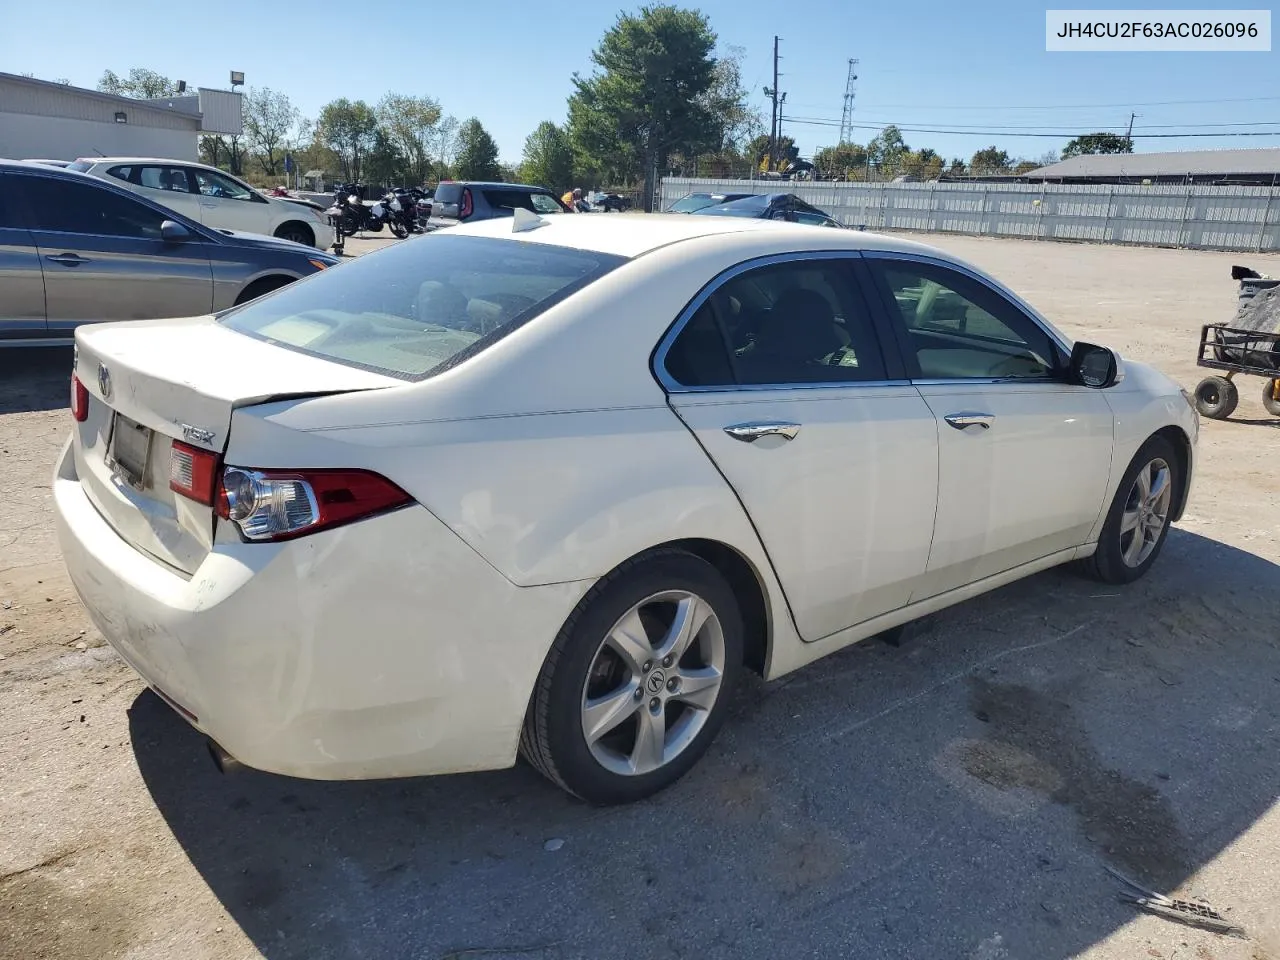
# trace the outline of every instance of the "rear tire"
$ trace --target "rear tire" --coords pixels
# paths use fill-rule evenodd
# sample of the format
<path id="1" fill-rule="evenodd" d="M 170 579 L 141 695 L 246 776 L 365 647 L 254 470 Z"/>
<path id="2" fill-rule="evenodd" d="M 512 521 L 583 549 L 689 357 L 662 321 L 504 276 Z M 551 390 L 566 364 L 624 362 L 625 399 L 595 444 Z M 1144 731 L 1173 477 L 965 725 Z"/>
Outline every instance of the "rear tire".
<path id="1" fill-rule="evenodd" d="M 1264 388 L 1262 399 L 1263 405 L 1267 412 L 1274 416 L 1280 417 L 1280 378 L 1267 381 Z"/>
<path id="2" fill-rule="evenodd" d="M 743 627 L 735 596 L 721 574 L 709 562 L 679 549 L 661 549 L 627 562 L 596 584 L 566 621 L 545 660 L 528 709 L 519 748 L 533 766 L 564 790 L 597 805 L 634 802 L 660 791 L 684 775 L 705 752 L 723 722 L 742 663 Z M 680 622 L 692 627 L 681 632 Z"/>
<path id="3" fill-rule="evenodd" d="M 1139 450 L 1122 478 L 1104 523 L 1094 555 L 1081 562 L 1085 572 L 1095 579 L 1112 584 L 1129 584 L 1146 574 L 1159 554 L 1167 537 L 1176 500 L 1182 489 L 1181 463 L 1171 442 L 1162 436 L 1153 436 Z"/>
<path id="4" fill-rule="evenodd" d="M 1213 419 L 1224 419 L 1230 416 L 1238 406 L 1239 396 L 1237 386 L 1225 377 L 1211 376 L 1201 381 L 1195 389 L 1196 408 L 1202 416 Z"/>
<path id="5" fill-rule="evenodd" d="M 409 236 L 409 231 L 403 223 L 397 220 L 393 220 L 389 222 L 390 230 L 397 239 L 403 239 Z"/>
<path id="6" fill-rule="evenodd" d="M 305 224 L 298 222 L 288 222 L 279 226 L 273 235 L 278 238 L 311 246 L 315 246 L 315 239 L 314 232 Z"/>

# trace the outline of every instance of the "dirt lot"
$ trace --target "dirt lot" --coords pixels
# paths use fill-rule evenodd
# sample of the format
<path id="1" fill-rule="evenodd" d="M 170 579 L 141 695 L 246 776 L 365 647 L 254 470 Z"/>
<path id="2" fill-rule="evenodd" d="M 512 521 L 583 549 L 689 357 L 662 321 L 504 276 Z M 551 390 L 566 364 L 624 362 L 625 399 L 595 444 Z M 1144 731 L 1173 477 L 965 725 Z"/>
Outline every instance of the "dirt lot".
<path id="1" fill-rule="evenodd" d="M 1130 589 L 1105 588 L 1055 570 L 922 621 L 899 648 L 866 643 L 771 685 L 748 684 L 720 741 L 690 778 L 658 798 L 625 810 L 593 810 L 565 798 L 525 767 L 484 775 L 386 783 L 315 784 L 255 773 L 220 777 L 192 731 L 114 658 L 81 611 L 60 564 L 50 521 L 50 465 L 66 433 L 67 351 L 0 356 L 0 958 L 67 960 L 285 958 L 646 958 L 650 957 L 1165 958 L 1280 958 L 1280 491 L 1280 423 L 1260 408 L 1261 380 L 1245 379 L 1236 420 L 1204 424 L 1195 496 L 1152 576 Z M 995 272 L 1070 332 L 1156 363 L 1189 387 L 1200 378 L 1192 359 L 1199 324 L 1231 317 L 1233 261 L 1280 274 L 1280 258 L 936 237 L 933 241 Z M 1147 916 L 1117 901 L 1106 863 L 1163 890 L 1206 899 L 1246 930 L 1232 938 Z"/>

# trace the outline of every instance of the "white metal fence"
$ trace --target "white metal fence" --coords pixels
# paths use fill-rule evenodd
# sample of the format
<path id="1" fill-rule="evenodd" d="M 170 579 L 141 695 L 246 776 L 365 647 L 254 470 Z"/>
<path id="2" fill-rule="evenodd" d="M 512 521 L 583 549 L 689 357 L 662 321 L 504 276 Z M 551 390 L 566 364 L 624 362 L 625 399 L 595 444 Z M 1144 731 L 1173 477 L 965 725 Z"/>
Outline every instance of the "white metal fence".
<path id="1" fill-rule="evenodd" d="M 664 178 L 661 187 L 661 209 L 690 192 L 793 193 L 849 226 L 877 229 L 941 232 L 1016 238 L 1085 241 L 1253 252 L 1280 251 L 1280 195 L 1275 187 L 1180 185 L 1073 185 L 972 182 L 883 183 L 725 180 Z"/>

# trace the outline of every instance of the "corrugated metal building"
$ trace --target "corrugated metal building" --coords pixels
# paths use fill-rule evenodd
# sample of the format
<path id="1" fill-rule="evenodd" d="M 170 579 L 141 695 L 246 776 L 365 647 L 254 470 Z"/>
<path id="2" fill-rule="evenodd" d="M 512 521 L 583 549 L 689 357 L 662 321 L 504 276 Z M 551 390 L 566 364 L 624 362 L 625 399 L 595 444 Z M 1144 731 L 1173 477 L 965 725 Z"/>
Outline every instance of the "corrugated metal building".
<path id="1" fill-rule="evenodd" d="M 140 156 L 197 160 L 198 138 L 201 133 L 239 134 L 242 130 L 241 110 L 242 94 L 201 88 L 196 94 L 156 100 L 134 99 L 6 73 L 0 73 L 0 158 L 73 160 L 85 156 Z"/>
<path id="2" fill-rule="evenodd" d="M 1021 178 L 1026 181 L 1087 184 L 1120 184 L 1125 183 L 1252 185 L 1270 186 L 1280 184 L 1280 148 L 1253 148 L 1134 154 L 1083 155 L 1030 171 Z"/>

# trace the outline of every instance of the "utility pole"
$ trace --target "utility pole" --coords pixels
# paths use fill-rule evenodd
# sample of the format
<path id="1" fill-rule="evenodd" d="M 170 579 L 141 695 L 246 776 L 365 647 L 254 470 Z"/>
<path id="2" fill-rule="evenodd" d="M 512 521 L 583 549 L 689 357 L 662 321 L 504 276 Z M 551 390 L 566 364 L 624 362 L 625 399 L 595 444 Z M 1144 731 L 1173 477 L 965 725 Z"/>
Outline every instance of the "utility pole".
<path id="1" fill-rule="evenodd" d="M 775 35 L 773 46 L 773 85 L 764 89 L 765 95 L 771 97 L 771 126 L 770 131 L 767 170 L 772 171 L 775 167 L 776 161 L 778 134 L 778 112 L 779 100 L 778 85 L 779 37 Z"/>
<path id="2" fill-rule="evenodd" d="M 1128 128 L 1125 140 L 1129 150 L 1129 152 L 1132 152 L 1132 136 L 1133 122 L 1137 115 L 1131 112 Z"/>

